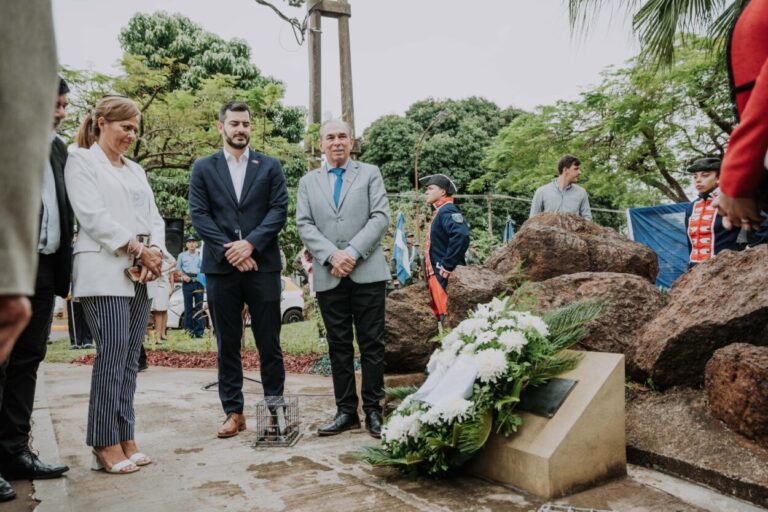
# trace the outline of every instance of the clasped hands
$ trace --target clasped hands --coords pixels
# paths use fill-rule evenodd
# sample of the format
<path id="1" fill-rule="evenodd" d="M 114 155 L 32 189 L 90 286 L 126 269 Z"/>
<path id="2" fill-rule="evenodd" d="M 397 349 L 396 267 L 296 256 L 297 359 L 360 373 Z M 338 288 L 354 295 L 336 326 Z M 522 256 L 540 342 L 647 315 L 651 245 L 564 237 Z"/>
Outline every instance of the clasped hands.
<path id="1" fill-rule="evenodd" d="M 248 240 L 239 240 L 224 244 L 224 248 L 227 249 L 225 256 L 228 262 L 241 272 L 254 271 L 258 271 L 258 266 L 252 255 L 254 247 Z"/>
<path id="2" fill-rule="evenodd" d="M 764 219 L 761 215 L 757 202 L 754 198 L 745 198 L 733 197 L 726 195 L 721 192 L 713 201 L 712 206 L 717 209 L 722 218 L 724 227 L 729 230 L 735 227 L 742 227 L 747 230 L 759 230 L 760 226 Z"/>
<path id="3" fill-rule="evenodd" d="M 333 253 L 330 259 L 330 263 L 332 266 L 331 273 L 334 277 L 341 278 L 347 277 L 355 268 L 357 262 L 346 250 L 338 250 Z"/>
<path id="4" fill-rule="evenodd" d="M 134 256 L 140 269 L 138 282 L 144 284 L 158 278 L 161 274 L 161 267 L 163 258 L 161 250 L 155 247 L 148 247 L 133 238 L 127 245 L 127 251 Z"/>

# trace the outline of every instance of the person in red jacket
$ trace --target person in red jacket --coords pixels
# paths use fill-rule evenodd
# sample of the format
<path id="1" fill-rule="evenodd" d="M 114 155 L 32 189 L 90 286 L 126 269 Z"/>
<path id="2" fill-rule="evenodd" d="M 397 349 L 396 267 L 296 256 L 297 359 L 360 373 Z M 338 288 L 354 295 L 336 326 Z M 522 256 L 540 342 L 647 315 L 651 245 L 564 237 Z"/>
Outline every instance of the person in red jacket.
<path id="1" fill-rule="evenodd" d="M 720 195 L 716 203 L 724 224 L 728 228 L 741 226 L 749 230 L 758 230 L 763 219 L 760 213 L 759 190 L 765 179 L 768 160 L 768 0 L 751 0 L 746 4 L 733 27 L 729 43 L 728 64 L 731 87 L 740 124 L 732 133 L 721 170 Z"/>

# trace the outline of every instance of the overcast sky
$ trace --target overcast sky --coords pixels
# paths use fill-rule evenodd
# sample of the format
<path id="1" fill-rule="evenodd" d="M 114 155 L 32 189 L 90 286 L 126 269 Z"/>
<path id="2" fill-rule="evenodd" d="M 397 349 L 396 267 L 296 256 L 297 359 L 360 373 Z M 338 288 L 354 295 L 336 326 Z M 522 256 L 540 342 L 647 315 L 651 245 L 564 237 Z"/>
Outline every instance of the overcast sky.
<path id="1" fill-rule="evenodd" d="M 477 0 L 473 2 L 450 0 L 351 0 L 352 16 L 350 21 L 356 126 L 358 134 L 380 115 L 403 113 L 412 102 L 429 97 L 461 99 L 470 96 L 483 96 L 503 107 L 512 106 L 529 109 L 561 99 L 575 99 L 582 90 L 600 81 L 600 72 L 611 66 L 620 66 L 639 51 L 633 35 L 624 13 L 603 13 L 586 35 L 573 36 L 569 27 L 566 0 Z M 308 97 L 308 69 L 306 45 L 298 46 L 287 23 L 253 0 L 134 0 L 119 2 L 100 0 L 53 0 L 54 20 L 60 62 L 68 67 L 114 73 L 122 53 L 116 36 L 135 12 L 151 13 L 160 10 L 185 15 L 205 29 L 226 39 L 243 38 L 251 45 L 253 62 L 265 73 L 283 81 L 286 86 L 285 104 L 306 106 Z M 323 18 L 323 118 L 340 116 L 337 20 Z M 287 12 L 303 19 L 304 9 L 289 8 L 284 0 L 271 0 Z"/>

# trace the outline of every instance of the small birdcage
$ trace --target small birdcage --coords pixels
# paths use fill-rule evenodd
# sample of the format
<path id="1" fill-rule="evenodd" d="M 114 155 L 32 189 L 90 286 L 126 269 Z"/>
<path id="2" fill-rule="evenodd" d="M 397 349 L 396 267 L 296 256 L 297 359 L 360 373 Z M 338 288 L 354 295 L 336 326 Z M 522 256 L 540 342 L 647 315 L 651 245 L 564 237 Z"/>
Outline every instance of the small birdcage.
<path id="1" fill-rule="evenodd" d="M 256 404 L 256 426 L 257 438 L 252 447 L 290 447 L 298 440 L 300 433 L 300 420 L 298 396 L 292 395 L 266 397 Z"/>

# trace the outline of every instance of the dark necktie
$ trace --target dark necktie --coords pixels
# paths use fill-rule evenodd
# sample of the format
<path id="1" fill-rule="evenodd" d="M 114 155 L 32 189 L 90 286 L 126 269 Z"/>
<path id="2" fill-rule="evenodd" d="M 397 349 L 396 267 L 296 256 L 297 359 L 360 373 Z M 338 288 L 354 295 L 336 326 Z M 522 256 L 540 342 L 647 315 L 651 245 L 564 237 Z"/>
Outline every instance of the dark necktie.
<path id="1" fill-rule="evenodd" d="M 333 193 L 333 198 L 335 206 L 338 207 L 343 183 L 343 175 L 346 169 L 342 168 L 334 168 L 329 170 L 337 177 L 334 188 Z"/>

